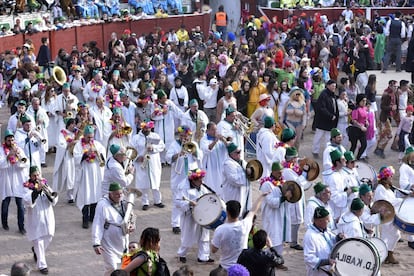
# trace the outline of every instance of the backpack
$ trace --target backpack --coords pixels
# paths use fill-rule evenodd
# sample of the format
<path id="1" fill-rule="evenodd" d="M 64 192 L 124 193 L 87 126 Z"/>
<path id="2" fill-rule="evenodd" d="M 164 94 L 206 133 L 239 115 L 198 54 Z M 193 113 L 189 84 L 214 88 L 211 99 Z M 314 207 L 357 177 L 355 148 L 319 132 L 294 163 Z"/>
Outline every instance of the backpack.
<path id="1" fill-rule="evenodd" d="M 155 262 L 156 270 L 154 274 L 152 275 L 157 276 L 170 276 L 170 272 L 168 268 L 167 262 L 161 257 L 158 254 L 158 258 L 156 258 Z M 144 262 L 134 271 L 137 272 L 135 275 L 139 274 L 138 273 L 139 270 L 143 272 L 146 276 L 151 276 L 149 273 L 142 268 L 142 265 L 149 261 L 149 255 L 145 251 L 141 251 L 137 253 L 136 256 L 142 256 L 145 258 L 145 262 Z"/>

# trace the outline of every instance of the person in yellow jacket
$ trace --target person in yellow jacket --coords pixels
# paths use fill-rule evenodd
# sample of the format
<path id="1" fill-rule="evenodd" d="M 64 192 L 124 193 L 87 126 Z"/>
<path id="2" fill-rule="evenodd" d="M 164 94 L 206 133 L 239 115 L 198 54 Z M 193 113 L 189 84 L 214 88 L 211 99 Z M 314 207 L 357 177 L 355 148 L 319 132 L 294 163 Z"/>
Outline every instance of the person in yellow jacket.
<path id="1" fill-rule="evenodd" d="M 249 93 L 249 99 L 247 107 L 247 117 L 249 117 L 250 118 L 253 113 L 259 106 L 258 104 L 260 95 L 262 94 L 266 94 L 267 90 L 265 86 L 260 82 L 259 81 L 258 77 L 253 74 L 250 78 L 251 83 L 251 87 Z"/>
<path id="2" fill-rule="evenodd" d="M 181 26 L 176 33 L 178 39 L 180 44 L 181 45 L 189 41 L 190 38 L 189 37 L 188 31 L 185 29 L 185 25 L 181 25 Z"/>

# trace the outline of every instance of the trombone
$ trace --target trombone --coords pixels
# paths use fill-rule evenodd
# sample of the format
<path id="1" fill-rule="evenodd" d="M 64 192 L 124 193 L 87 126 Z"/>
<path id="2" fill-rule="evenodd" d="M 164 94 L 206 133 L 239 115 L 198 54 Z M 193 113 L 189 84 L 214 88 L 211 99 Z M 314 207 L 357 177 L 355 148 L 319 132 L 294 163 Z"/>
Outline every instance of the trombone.
<path id="1" fill-rule="evenodd" d="M 183 144 L 180 152 L 178 157 L 177 158 L 174 170 L 175 170 L 175 173 L 180 175 L 182 172 L 184 161 L 181 157 L 183 157 L 188 154 L 192 154 L 196 153 L 197 149 L 197 145 L 193 142 L 191 141 Z"/>
<path id="2" fill-rule="evenodd" d="M 254 141 L 249 136 L 251 132 L 253 132 L 254 125 L 252 124 L 251 120 L 240 113 L 239 112 L 234 121 L 235 128 L 240 130 L 247 141 L 249 143 L 250 143 L 254 150 L 256 151 L 256 145 Z"/>

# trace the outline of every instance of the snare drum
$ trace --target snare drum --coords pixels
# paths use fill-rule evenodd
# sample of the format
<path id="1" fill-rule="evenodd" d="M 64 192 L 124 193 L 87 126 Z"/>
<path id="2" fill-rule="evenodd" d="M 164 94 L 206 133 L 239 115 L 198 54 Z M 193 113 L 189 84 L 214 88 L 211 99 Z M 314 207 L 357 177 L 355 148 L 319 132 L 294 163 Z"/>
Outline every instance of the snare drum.
<path id="1" fill-rule="evenodd" d="M 338 275 L 345 276 L 354 276 L 356 275 L 361 276 L 370 275 L 374 276 L 379 272 L 381 259 L 380 260 L 380 255 L 377 249 L 373 243 L 366 239 L 360 238 L 349 238 L 341 241 L 336 244 L 331 254 L 331 259 L 336 260 L 335 271 Z"/>
<path id="2" fill-rule="evenodd" d="M 369 185 L 371 185 L 373 189 L 375 189 L 377 185 L 377 175 L 375 169 L 370 165 L 366 163 L 359 161 L 355 161 L 355 167 L 358 173 L 360 182 L 364 182 Z"/>
<path id="3" fill-rule="evenodd" d="M 409 234 L 414 234 L 414 211 L 413 213 L 414 205 L 414 198 L 412 197 L 408 197 L 403 201 L 398 209 L 394 218 L 394 224 L 401 230 Z"/>
<path id="4" fill-rule="evenodd" d="M 381 263 L 383 263 L 387 257 L 388 255 L 388 251 L 386 243 L 381 239 L 377 237 L 371 237 L 373 238 L 369 238 L 369 241 L 374 244 L 380 256 Z"/>
<path id="5" fill-rule="evenodd" d="M 198 199 L 196 205 L 193 209 L 192 215 L 195 222 L 204 227 L 208 229 L 216 229 L 219 225 L 223 224 L 226 218 L 226 206 L 223 200 L 219 198 L 216 194 L 210 193 L 205 194 Z"/>

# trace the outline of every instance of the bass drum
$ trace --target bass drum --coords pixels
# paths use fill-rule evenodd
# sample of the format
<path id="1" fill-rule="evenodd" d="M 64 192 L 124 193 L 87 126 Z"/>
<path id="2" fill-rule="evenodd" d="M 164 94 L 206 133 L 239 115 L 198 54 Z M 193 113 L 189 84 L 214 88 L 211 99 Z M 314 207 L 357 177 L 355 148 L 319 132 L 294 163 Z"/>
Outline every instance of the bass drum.
<path id="1" fill-rule="evenodd" d="M 403 201 L 398 209 L 394 218 L 394 224 L 401 230 L 409 234 L 413 235 L 414 233 L 414 211 L 413 213 L 414 205 L 414 198 L 412 197 L 408 197 Z"/>
<path id="2" fill-rule="evenodd" d="M 207 193 L 209 194 L 205 194 L 198 199 L 196 206 L 194 206 L 192 214 L 194 221 L 203 227 L 209 229 L 214 229 L 225 222 L 226 216 L 226 206 L 224 201 L 215 194 L 211 193 Z"/>
<path id="3" fill-rule="evenodd" d="M 369 185 L 374 189 L 375 189 L 378 183 L 377 180 L 377 174 L 374 168 L 370 165 L 366 163 L 359 161 L 355 161 L 355 167 L 358 173 L 360 182 L 365 183 Z"/>
<path id="4" fill-rule="evenodd" d="M 375 276 L 379 272 L 381 260 L 380 255 L 375 245 L 367 239 L 359 238 L 349 238 L 341 241 L 336 244 L 332 252 L 330 257 L 336 261 L 336 265 L 334 267 L 336 275 L 347 276 Z"/>
<path id="5" fill-rule="evenodd" d="M 374 244 L 380 256 L 381 263 L 383 263 L 387 257 L 388 253 L 388 251 L 386 243 L 381 239 L 377 237 L 371 237 L 373 238 L 369 238 L 369 241 Z"/>

